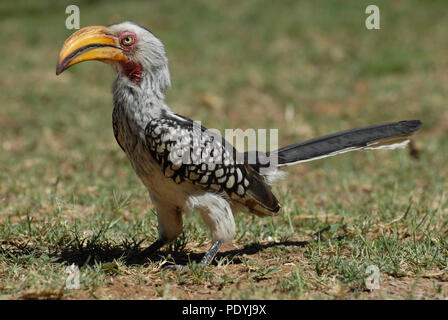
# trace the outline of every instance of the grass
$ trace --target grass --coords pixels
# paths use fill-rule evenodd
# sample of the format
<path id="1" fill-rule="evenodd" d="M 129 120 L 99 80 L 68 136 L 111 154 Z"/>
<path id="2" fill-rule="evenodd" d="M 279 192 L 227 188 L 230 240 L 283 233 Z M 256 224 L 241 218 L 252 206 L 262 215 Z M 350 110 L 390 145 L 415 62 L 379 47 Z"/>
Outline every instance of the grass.
<path id="1" fill-rule="evenodd" d="M 224 246 L 212 267 L 202 268 L 196 264 L 210 244 L 205 226 L 196 213 L 187 219 L 182 237 L 148 261 L 135 260 L 134 255 L 157 238 L 157 219 L 148 195 L 114 140 L 111 125 L 113 70 L 99 63 L 85 63 L 56 78 L 55 67 L 60 46 L 71 31 L 65 29 L 65 3 L 58 1 L 17 1 L 0 3 L 0 25 L 6 44 L 0 46 L 0 286 L 0 298 L 108 299 L 113 298 L 158 299 L 162 298 L 269 299 L 446 299 L 448 295 L 448 190 L 446 161 L 448 154 L 448 95 L 447 17 L 445 1 L 375 1 L 381 11 L 381 30 L 371 32 L 364 27 L 366 1 L 324 1 L 318 5 L 312 2 L 286 1 L 170 1 L 157 2 L 73 1 L 80 6 L 82 26 L 132 20 L 151 28 L 165 43 L 169 56 L 173 87 L 168 93 L 168 103 L 176 112 L 190 117 L 211 128 L 278 128 L 281 146 L 347 128 L 404 119 L 422 119 L 424 127 L 415 137 L 412 150 L 347 154 L 290 168 L 288 178 L 274 189 L 285 208 L 278 217 L 261 219 L 246 214 L 236 217 L 237 235 L 233 243 Z M 66 289 L 66 267 L 75 263 L 80 269 L 80 290 Z M 371 291 L 366 286 L 366 268 L 373 264 L 380 269 L 380 289 Z M 191 263 L 192 272 L 163 272 L 163 263 Z"/>

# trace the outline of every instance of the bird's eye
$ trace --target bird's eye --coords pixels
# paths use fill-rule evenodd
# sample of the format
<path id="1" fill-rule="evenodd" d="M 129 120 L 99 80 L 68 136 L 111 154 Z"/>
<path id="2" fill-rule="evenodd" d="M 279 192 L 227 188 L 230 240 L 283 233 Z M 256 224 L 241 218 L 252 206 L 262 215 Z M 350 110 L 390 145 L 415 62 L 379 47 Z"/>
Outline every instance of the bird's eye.
<path id="1" fill-rule="evenodd" d="M 129 46 L 133 44 L 134 42 L 134 38 L 131 36 L 127 36 L 121 40 L 121 43 L 126 46 Z"/>

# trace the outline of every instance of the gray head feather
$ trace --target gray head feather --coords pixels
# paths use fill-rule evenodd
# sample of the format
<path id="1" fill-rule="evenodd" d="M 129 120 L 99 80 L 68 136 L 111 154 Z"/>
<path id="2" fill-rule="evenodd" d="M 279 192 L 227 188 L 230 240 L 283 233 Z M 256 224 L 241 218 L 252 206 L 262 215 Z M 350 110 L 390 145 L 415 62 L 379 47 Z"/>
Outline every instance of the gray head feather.
<path id="1" fill-rule="evenodd" d="M 141 65 L 143 69 L 142 76 L 141 86 L 146 85 L 157 96 L 163 100 L 165 90 L 171 85 L 168 65 L 168 61 L 163 43 L 149 30 L 133 22 L 128 21 L 108 26 L 108 31 L 117 36 L 124 31 L 130 31 L 136 34 L 138 41 L 130 54 L 128 54 L 128 59 Z M 119 78 L 125 77 L 121 64 L 114 64 L 118 72 Z M 128 79 L 121 79 L 122 84 L 132 85 Z"/>

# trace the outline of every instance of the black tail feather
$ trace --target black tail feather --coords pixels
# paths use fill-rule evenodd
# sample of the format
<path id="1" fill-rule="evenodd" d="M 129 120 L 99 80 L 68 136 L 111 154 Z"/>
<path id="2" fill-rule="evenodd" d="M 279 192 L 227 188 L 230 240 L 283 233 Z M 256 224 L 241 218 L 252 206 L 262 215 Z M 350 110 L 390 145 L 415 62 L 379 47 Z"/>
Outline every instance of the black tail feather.
<path id="1" fill-rule="evenodd" d="M 375 145 L 372 149 L 381 146 L 382 141 L 386 141 L 390 145 L 391 141 L 398 142 L 407 140 L 407 137 L 419 129 L 422 125 L 421 121 L 417 120 L 409 120 L 378 125 L 348 130 L 310 140 L 282 148 L 277 151 L 278 155 L 278 163 L 280 166 L 327 156 L 348 151 L 366 148 Z"/>

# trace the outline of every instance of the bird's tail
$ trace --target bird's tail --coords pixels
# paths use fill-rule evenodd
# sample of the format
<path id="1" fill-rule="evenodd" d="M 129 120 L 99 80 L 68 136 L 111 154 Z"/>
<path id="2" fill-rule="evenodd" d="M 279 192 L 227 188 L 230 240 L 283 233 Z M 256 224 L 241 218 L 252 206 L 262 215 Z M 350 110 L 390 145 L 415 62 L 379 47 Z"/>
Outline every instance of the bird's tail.
<path id="1" fill-rule="evenodd" d="M 384 124 L 343 131 L 333 134 L 317 138 L 282 148 L 271 153 L 257 152 L 248 152 L 244 153 L 245 161 L 256 158 L 256 163 L 250 162 L 250 166 L 258 174 L 264 177 L 265 181 L 272 186 L 279 180 L 284 179 L 285 174 L 280 168 L 284 166 L 315 160 L 351 151 L 359 150 L 382 149 L 392 149 L 404 147 L 409 141 L 411 135 L 421 127 L 422 123 L 418 120 L 412 120 Z M 250 186 L 249 192 L 257 202 L 251 207 L 251 212 L 261 216 L 273 214 L 279 211 L 280 207 L 276 198 L 262 183 L 255 183 Z M 254 174 L 255 177 L 259 176 Z"/>
<path id="2" fill-rule="evenodd" d="M 360 150 L 383 149 L 392 149 L 405 147 L 409 141 L 410 136 L 421 127 L 422 123 L 418 120 L 409 120 L 378 125 L 348 130 L 325 136 L 313 139 L 300 143 L 288 146 L 277 150 L 278 162 L 278 167 L 315 160 L 351 151 Z"/>

